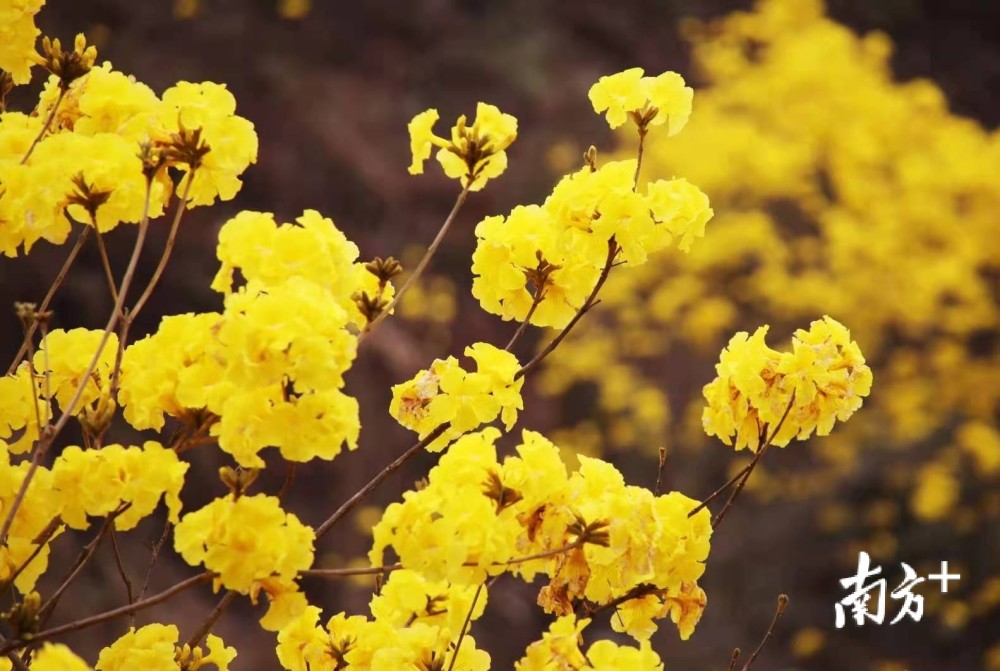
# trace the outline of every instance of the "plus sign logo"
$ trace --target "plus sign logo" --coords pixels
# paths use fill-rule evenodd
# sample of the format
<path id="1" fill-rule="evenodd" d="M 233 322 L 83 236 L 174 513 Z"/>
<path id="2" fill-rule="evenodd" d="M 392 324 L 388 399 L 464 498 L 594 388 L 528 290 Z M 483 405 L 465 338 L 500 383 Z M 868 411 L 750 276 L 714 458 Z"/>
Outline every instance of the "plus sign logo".
<path id="1" fill-rule="evenodd" d="M 887 594 L 893 600 L 899 602 L 898 613 L 888 624 L 893 625 L 907 617 L 915 621 L 920 621 L 923 614 L 923 596 L 913 591 L 915 587 L 925 582 L 938 582 L 941 593 L 948 593 L 950 583 L 959 581 L 961 577 L 958 573 L 950 573 L 948 561 L 942 561 L 939 573 L 921 576 L 907 563 L 901 562 L 903 580 L 893 590 L 888 590 L 886 578 L 882 577 L 882 566 L 872 566 L 868 553 L 861 551 L 855 576 L 840 580 L 841 586 L 849 591 L 848 595 L 835 604 L 835 624 L 838 629 L 844 627 L 849 616 L 858 627 L 870 622 L 881 625 L 887 614 Z"/>
<path id="2" fill-rule="evenodd" d="M 928 581 L 936 581 L 940 583 L 941 593 L 948 593 L 948 584 L 953 581 L 959 581 L 961 576 L 958 574 L 949 574 L 948 561 L 941 561 L 941 572 L 938 574 L 932 574 L 928 576 Z"/>

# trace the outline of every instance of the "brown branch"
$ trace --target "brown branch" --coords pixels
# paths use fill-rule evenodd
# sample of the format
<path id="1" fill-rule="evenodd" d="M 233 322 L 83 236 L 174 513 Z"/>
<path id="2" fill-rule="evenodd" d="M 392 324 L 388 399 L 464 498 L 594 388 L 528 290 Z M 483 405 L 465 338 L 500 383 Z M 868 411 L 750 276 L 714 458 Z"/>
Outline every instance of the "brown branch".
<path id="1" fill-rule="evenodd" d="M 8 658 L 12 665 L 12 668 L 18 671 L 29 671 L 29 667 L 14 651 L 10 651 L 4 654 L 6 658 Z M 0 636 L 0 645 L 5 645 L 9 642 L 7 638 L 1 635 Z"/>
<path id="2" fill-rule="evenodd" d="M 0 654 L 2 654 L 59 636 L 68 633 L 80 630 L 114 619 L 118 617 L 145 609 L 166 601 L 190 588 L 213 579 L 216 574 L 206 571 L 185 580 L 159 593 L 145 599 L 85 618 L 36 633 L 32 635 L 30 640 L 14 640 L 0 646 Z"/>
<path id="3" fill-rule="evenodd" d="M 503 350 L 510 352 L 523 335 L 530 321 L 538 306 L 545 297 L 545 292 L 543 288 L 534 293 L 532 304 L 523 320 Z"/>
<path id="4" fill-rule="evenodd" d="M 328 578 L 374 575 L 379 575 L 403 569 L 405 567 L 400 563 L 386 565 L 373 567 L 362 567 L 331 569 L 311 569 L 300 571 L 298 576 L 305 577 Z"/>
<path id="5" fill-rule="evenodd" d="M 283 499 L 289 490 L 294 480 L 297 469 L 297 463 L 289 461 L 285 478 L 276 496 L 279 500 Z"/>
<path id="6" fill-rule="evenodd" d="M 174 247 L 180 223 L 186 210 L 189 199 L 191 185 L 198 169 L 192 169 L 185 184 L 184 190 L 180 197 L 163 252 L 152 277 L 140 297 L 134 305 L 130 312 L 130 320 L 134 320 L 147 302 L 160 279 L 168 262 Z"/>
<path id="7" fill-rule="evenodd" d="M 735 667 L 738 660 L 741 654 L 740 648 L 734 648 L 731 657 L 730 663 L 728 667 L 728 671 L 735 671 Z"/>
<path id="8" fill-rule="evenodd" d="M 3 525 L 0 529 L 0 544 L 6 543 L 8 532 L 18 509 L 22 503 L 40 460 L 40 455 L 44 455 L 50 445 L 66 425 L 80 401 L 87 385 L 97 366 L 104 348 L 108 341 L 122 311 L 124 298 L 134 275 L 148 227 L 151 190 L 151 179 L 147 177 L 142 218 L 139 225 L 139 230 L 129 263 L 121 284 L 118 297 L 95 352 L 72 397 L 54 426 L 40 437 L 31 465 L 10 508 L 7 512 Z"/>
<path id="9" fill-rule="evenodd" d="M 191 637 L 187 640 L 187 646 L 192 650 L 201 644 L 202 639 L 208 634 L 211 629 L 231 603 L 238 595 L 236 591 L 228 590 Z"/>
<path id="10" fill-rule="evenodd" d="M 634 184 L 633 191 L 637 191 L 644 152 L 644 142 L 647 132 L 648 132 L 645 126 L 639 125 L 638 129 L 639 137 L 639 141 L 637 153 L 637 162 L 634 177 Z"/>
<path id="11" fill-rule="evenodd" d="M 72 248 L 55 279 L 49 288 L 38 310 L 40 312 L 46 312 L 56 292 L 63 282 L 90 232 L 90 227 L 83 225 Z M 38 326 L 37 322 L 31 325 L 17 354 L 7 371 L 7 375 L 12 374 L 21 362 L 27 351 L 30 342 Z"/>
<path id="12" fill-rule="evenodd" d="M 607 279 L 619 249 L 613 236 L 608 242 L 608 254 L 606 262 L 593 289 L 584 303 L 571 320 L 547 346 L 526 364 L 520 368 L 514 376 L 514 380 L 519 379 L 533 369 L 552 352 L 569 333 L 583 316 L 598 303 L 597 296 Z"/>
<path id="13" fill-rule="evenodd" d="M 450 427 L 451 423 L 447 422 L 435 428 L 432 432 L 409 448 L 399 457 L 387 466 L 336 510 L 331 516 L 316 529 L 316 538 L 318 539 L 325 535 L 338 521 L 354 509 L 367 495 L 414 456 L 439 437 Z"/>
<path id="14" fill-rule="evenodd" d="M 384 574 L 405 568 L 400 562 L 376 567 L 361 567 L 330 569 L 312 569 L 300 571 L 299 576 L 306 577 L 330 578 L 337 577 L 346 577 Z M 508 566 L 551 557 L 576 549 L 585 544 L 586 540 L 582 537 L 567 545 L 530 555 L 514 558 L 501 562 L 491 562 L 490 566 Z M 464 567 L 479 567 L 478 562 L 463 562 Z"/>
<path id="15" fill-rule="evenodd" d="M 708 505 L 747 473 L 750 468 L 749 462 L 748 464 L 700 503 L 696 508 L 689 512 L 688 516 L 689 518 L 693 516 Z"/>
<path id="16" fill-rule="evenodd" d="M 658 467 L 657 476 L 654 489 L 654 495 L 659 496 L 661 491 L 662 482 L 662 478 L 664 471 L 666 462 L 667 450 L 665 447 L 660 447 L 658 451 Z"/>
<path id="17" fill-rule="evenodd" d="M 760 448 L 755 455 L 748 466 L 744 475 L 738 483 L 723 508 L 719 513 L 712 521 L 712 526 L 713 530 L 718 528 L 727 513 L 744 488 L 750 477 L 753 471 L 773 442 L 788 416 L 794 404 L 795 398 L 795 393 L 793 392 L 784 413 L 766 441 Z"/>
<path id="18" fill-rule="evenodd" d="M 459 194 L 449 214 L 429 247 L 414 270 L 400 289 L 395 294 L 392 301 L 372 320 L 358 336 L 359 345 L 375 327 L 389 315 L 412 285 L 421 275 L 433 257 L 456 218 L 458 213 L 465 202 L 470 192 L 468 183 Z"/>
<path id="19" fill-rule="evenodd" d="M 774 628 L 788 605 L 788 596 L 782 593 L 778 598 L 778 602 L 775 613 L 768 629 L 760 643 L 747 662 L 742 668 L 742 671 L 750 671 L 758 656 L 766 643 L 773 635 Z"/>
<path id="20" fill-rule="evenodd" d="M 95 217 L 90 217 L 94 230 L 105 276 L 113 302 L 117 302 L 118 294 L 118 289 L 114 279 L 109 256 L 101 233 L 97 227 L 97 222 Z"/>
<path id="21" fill-rule="evenodd" d="M 62 521 L 57 517 L 31 542 L 36 546 L 29 556 L 6 580 L 4 584 L 6 586 L 12 585 L 20 574 L 25 570 L 44 548 L 56 533 L 62 525 Z"/>
<path id="22" fill-rule="evenodd" d="M 453 671 L 456 662 L 459 654 L 461 645 L 468 630 L 472 615 L 477 602 L 486 583 L 480 583 L 477 588 L 461 629 L 457 642 L 448 667 L 448 671 Z"/>
<path id="23" fill-rule="evenodd" d="M 60 84 L 58 96 L 41 129 L 32 142 L 25 154 L 20 161 L 20 165 L 24 165 L 28 160 L 36 147 L 50 127 L 68 89 Z"/>
<path id="24" fill-rule="evenodd" d="M 126 591 L 127 603 L 132 603 L 135 601 L 132 583 L 124 567 L 121 552 L 118 544 L 116 531 L 113 524 L 109 533 L 112 545 L 115 562 L 118 572 L 123 582 Z"/>
<path id="25" fill-rule="evenodd" d="M 132 504 L 124 504 L 108 515 L 98 533 L 81 551 L 72 567 L 55 591 L 41 607 L 38 612 L 38 618 L 39 626 L 44 626 L 50 617 L 61 597 L 90 560 L 113 525 L 116 518 L 127 510 Z"/>

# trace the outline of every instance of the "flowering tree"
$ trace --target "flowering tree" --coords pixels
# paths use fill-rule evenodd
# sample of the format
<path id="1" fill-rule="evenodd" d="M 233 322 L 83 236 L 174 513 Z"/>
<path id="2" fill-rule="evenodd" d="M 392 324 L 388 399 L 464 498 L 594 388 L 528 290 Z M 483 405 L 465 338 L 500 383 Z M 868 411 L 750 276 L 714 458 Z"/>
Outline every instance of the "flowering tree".
<path id="1" fill-rule="evenodd" d="M 575 470 L 565 465 L 554 442 L 525 429 L 513 455 L 500 459 L 496 441 L 516 426 L 525 382 L 595 305 L 611 272 L 628 273 L 659 256 L 685 253 L 702 238 L 713 213 L 706 195 L 685 179 L 644 181 L 642 169 L 646 136 L 680 134 L 691 113 L 693 92 L 676 72 L 650 77 L 637 68 L 602 78 L 590 90 L 590 101 L 612 128 L 627 125 L 639 138 L 636 158 L 604 161 L 588 149 L 581 168 L 560 179 L 545 202 L 484 219 L 476 228 L 472 292 L 484 310 L 520 324 L 507 344 L 478 342 L 395 386 L 389 413 L 418 440 L 314 529 L 282 506 L 283 492 L 263 493 L 255 482 L 270 448 L 292 465 L 330 459 L 359 447 L 359 407 L 343 380 L 364 342 L 415 286 L 469 196 L 505 173 L 518 122 L 492 105 L 479 103 L 474 120 L 459 116 L 446 138 L 434 133 L 438 111 L 421 112 L 409 124 L 414 175 L 432 155 L 460 188 L 454 207 L 405 284 L 394 286 L 402 268 L 394 258 L 367 260 L 330 219 L 311 209 L 287 224 L 264 212 L 240 212 L 221 227 L 217 250 L 219 269 L 211 285 L 221 298 L 219 311 L 164 316 L 156 333 L 135 341 L 128 332 L 159 282 L 187 210 L 234 198 L 257 155 L 257 134 L 222 84 L 181 82 L 160 94 L 98 59 L 81 36 L 70 49 L 46 37 L 38 54 L 33 18 L 42 2 L 7 1 L 0 5 L 0 92 L 30 79 L 32 65 L 49 73 L 35 110 L 0 114 L 0 248 L 7 257 L 29 252 L 40 239 L 70 249 L 44 299 L 15 307 L 23 328 L 22 347 L 0 382 L 0 576 L 9 597 L 0 667 L 44 671 L 91 668 L 58 640 L 60 635 L 134 613 L 193 588 L 223 592 L 217 607 L 184 637 L 174 623 L 135 627 L 102 649 L 94 669 L 227 669 L 238 653 L 210 631 L 232 601 L 243 598 L 268 604 L 259 626 L 276 634 L 276 658 L 288 670 L 351 669 L 477 670 L 490 668 L 490 656 L 475 642 L 473 622 L 485 611 L 490 588 L 504 576 L 543 581 L 536 604 L 556 619 L 527 650 L 517 669 L 661 669 L 649 637 L 666 618 L 688 639 L 708 602 L 700 585 L 712 537 L 768 448 L 829 431 L 856 411 L 871 388 L 872 375 L 846 328 L 827 316 L 796 332 L 787 351 L 772 350 L 763 340 L 767 329 L 733 335 L 705 392 L 704 429 L 754 457 L 732 480 L 704 500 L 628 485 L 612 464 L 582 455 Z M 60 598 L 101 544 L 114 540 L 156 511 L 162 499 L 169 523 L 150 563 L 167 542 L 194 570 L 189 578 L 148 597 L 144 585 L 117 608 L 63 624 L 50 623 Z M 315 552 L 331 531 L 396 469 L 423 450 L 442 454 L 422 485 L 388 507 L 374 528 L 368 567 L 315 566 Z M 98 247 L 114 306 L 102 330 L 50 328 L 52 299 L 86 244 Z M 298 586 L 302 577 L 336 579 L 360 573 L 378 578 L 369 614 L 350 614 L 309 602 Z M 221 469 L 218 496 L 197 510 L 182 510 L 181 493 L 197 450 L 220 450 L 232 464 Z M 64 530 L 87 530 L 97 519 L 99 528 L 53 593 L 34 591 Z M 149 229 L 159 218 L 169 219 L 169 235 L 150 280 L 140 287 L 135 274 Z M 135 242 L 124 272 L 117 276 L 103 237 L 122 225 L 135 225 Z M 610 624 L 637 644 L 584 640 L 591 619 L 612 614 Z M 544 347 L 523 360 L 515 352 L 528 327 L 552 329 Z M 141 445 L 113 445 L 104 438 L 117 421 L 150 435 Z M 70 423 L 80 426 L 81 445 L 64 444 Z M 707 508 L 728 493 L 714 518 Z"/>

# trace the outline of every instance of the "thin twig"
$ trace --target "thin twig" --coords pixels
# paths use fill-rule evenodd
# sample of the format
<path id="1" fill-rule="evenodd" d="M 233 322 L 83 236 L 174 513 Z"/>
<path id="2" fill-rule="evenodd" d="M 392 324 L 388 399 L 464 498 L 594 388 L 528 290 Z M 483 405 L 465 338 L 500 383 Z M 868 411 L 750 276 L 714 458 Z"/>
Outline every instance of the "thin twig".
<path id="1" fill-rule="evenodd" d="M 560 332 L 547 346 L 526 364 L 520 368 L 514 376 L 514 380 L 521 378 L 535 367 L 551 353 L 569 333 L 581 318 L 598 303 L 597 296 L 607 279 L 619 249 L 614 237 L 608 240 L 608 254 L 606 262 L 589 296 L 567 325 Z"/>
<path id="2" fill-rule="evenodd" d="M 642 583 L 637 585 L 624 594 L 604 604 L 593 604 L 585 601 L 582 605 L 588 617 L 599 612 L 610 609 L 617 609 L 618 606 L 628 601 L 650 595 L 658 594 L 662 594 L 665 590 L 650 584 Z"/>
<path id="3" fill-rule="evenodd" d="M 0 646 L 0 654 L 5 654 L 12 650 L 21 648 L 68 633 L 84 629 L 114 619 L 118 617 L 145 609 L 166 601 L 190 588 L 213 579 L 216 575 L 210 571 L 206 571 L 185 580 L 159 593 L 145 599 L 82 619 L 52 628 L 33 634 L 30 640 L 14 640 Z"/>
<path id="4" fill-rule="evenodd" d="M 28 160 L 36 147 L 50 127 L 61 103 L 68 89 L 60 85 L 58 96 L 41 129 L 32 142 L 25 154 L 20 161 L 20 165 L 24 165 Z"/>
<path id="5" fill-rule="evenodd" d="M 114 523 L 115 519 L 129 508 L 131 504 L 126 504 L 119 507 L 106 517 L 102 526 L 98 533 L 81 551 L 69 572 L 64 578 L 53 594 L 49 598 L 40 608 L 37 615 L 39 626 L 43 626 L 47 622 L 63 594 L 73 582 L 93 556 Z"/>
<path id="6" fill-rule="evenodd" d="M 62 413 L 55 425 L 40 438 L 32 463 L 11 506 L 7 512 L 3 525 L 0 529 L 0 544 L 6 543 L 8 533 L 16 513 L 23 501 L 29 485 L 37 469 L 40 454 L 44 453 L 68 422 L 80 401 L 85 390 L 98 364 L 99 360 L 122 311 L 123 302 L 135 272 L 148 227 L 151 190 L 151 179 L 147 178 L 142 218 L 139 225 L 139 230 L 130 260 L 121 284 L 118 297 L 94 354 L 78 385 L 74 394 L 65 408 L 61 408 Z"/>
<path id="7" fill-rule="evenodd" d="M 662 484 L 662 478 L 664 471 L 666 462 L 667 450 L 665 447 L 660 447 L 658 453 L 658 467 L 657 476 L 654 489 L 654 495 L 659 496 Z"/>
<path id="8" fill-rule="evenodd" d="M 750 477 L 753 471 L 773 442 L 788 416 L 794 404 L 795 398 L 795 394 L 793 391 L 788 404 L 780 420 L 764 443 L 757 452 L 747 467 L 744 476 L 739 481 L 723 508 L 711 523 L 713 530 L 718 528 L 727 513 L 744 488 Z"/>
<path id="9" fill-rule="evenodd" d="M 187 646 L 192 650 L 201 644 L 202 639 L 208 634 L 211 629 L 231 603 L 238 595 L 238 593 L 229 589 L 223 596 L 214 608 L 191 637 L 187 640 Z"/>
<path id="10" fill-rule="evenodd" d="M 118 296 L 118 289 L 113 274 L 107 249 L 102 235 L 97 226 L 96 218 L 92 217 L 91 220 L 94 230 L 105 276 L 113 302 L 117 302 Z"/>
<path id="11" fill-rule="evenodd" d="M 52 284 L 49 288 L 38 310 L 40 312 L 46 312 L 56 292 L 62 284 L 84 243 L 89 235 L 90 228 L 84 225 L 64 263 Z M 16 356 L 7 371 L 8 375 L 12 374 L 19 364 L 27 351 L 28 345 L 39 325 L 33 322 Z"/>
<path id="12" fill-rule="evenodd" d="M 283 500 L 290 488 L 294 480 L 297 469 L 297 463 L 289 461 L 285 478 L 277 494 L 278 500 Z"/>
<path id="13" fill-rule="evenodd" d="M 532 303 L 523 320 L 503 350 L 510 352 L 522 336 L 530 322 L 531 318 L 535 312 L 538 306 L 544 298 L 545 294 L 544 288 L 535 292 Z"/>
<path id="14" fill-rule="evenodd" d="M 735 667 L 738 660 L 741 654 L 740 648 L 735 648 L 732 653 L 728 671 L 735 671 Z"/>
<path id="15" fill-rule="evenodd" d="M 332 569 L 311 569 L 300 571 L 298 576 L 307 577 L 328 578 L 386 574 L 405 568 L 400 562 L 386 565 L 371 567 L 356 567 Z M 571 551 L 582 546 L 586 543 L 582 537 L 564 546 L 530 555 L 513 558 L 502 562 L 491 562 L 490 566 L 510 566 L 531 561 L 548 558 Z M 463 562 L 464 567 L 479 567 L 478 562 Z"/>
<path id="16" fill-rule="evenodd" d="M 4 585 L 12 585 L 20 574 L 25 570 L 44 548 L 53 537 L 62 525 L 62 521 L 57 516 L 32 542 L 35 546 L 35 548 L 26 560 L 14 570 L 4 583 Z"/>
<path id="17" fill-rule="evenodd" d="M 448 667 L 448 671 L 453 671 L 459 654 L 461 645 L 468 630 L 472 615 L 480 595 L 486 583 L 480 583 L 478 586 L 471 603 L 458 638 Z"/>
<path id="18" fill-rule="evenodd" d="M 392 301 L 372 320 L 358 336 L 359 345 L 375 327 L 391 313 L 411 286 L 421 275 L 433 257 L 456 218 L 459 211 L 465 202 L 470 192 L 469 182 L 459 194 L 450 212 L 436 236 L 415 269 L 403 285 L 395 294 Z"/>
<path id="19" fill-rule="evenodd" d="M 704 508 L 745 475 L 750 468 L 749 463 L 737 473 L 700 503 L 696 508 L 689 512 L 688 517 L 692 517 Z"/>
<path id="20" fill-rule="evenodd" d="M 786 608 L 788 604 L 788 596 L 782 593 L 778 598 L 778 602 L 775 613 L 768 629 L 760 643 L 747 662 L 742 668 L 742 671 L 750 671 L 750 670 L 767 641 L 772 637 L 774 629 Z"/>
<path id="21" fill-rule="evenodd" d="M 644 151 L 644 141 L 648 130 L 644 127 L 640 125 L 638 129 L 639 135 L 639 141 L 637 153 L 637 162 L 634 177 L 634 184 L 633 191 L 638 191 L 639 180 L 643 157 Z"/>
<path id="22" fill-rule="evenodd" d="M 414 456 L 439 437 L 450 427 L 450 422 L 439 425 L 429 434 L 409 448 L 399 457 L 387 466 L 336 510 L 331 516 L 316 529 L 316 538 L 320 539 L 324 535 L 341 519 L 357 506 L 369 493 Z"/>
<path id="23" fill-rule="evenodd" d="M 130 312 L 130 320 L 134 320 L 148 300 L 160 279 L 168 262 L 174 247 L 180 223 L 189 201 L 190 189 L 197 170 L 193 169 L 186 180 L 184 190 L 180 197 L 163 252 L 152 277 L 140 297 L 134 305 Z"/>
<path id="24" fill-rule="evenodd" d="M 152 548 L 149 561 L 146 570 L 139 592 L 136 599 L 141 601 L 144 597 L 148 588 L 151 576 L 159 555 L 163 547 L 168 539 L 173 526 L 168 518 L 165 524 L 160 538 Z M 134 612 L 129 614 L 129 627 L 134 626 L 135 617 Z"/>
<path id="25" fill-rule="evenodd" d="M 13 651 L 5 652 L 5 656 L 10 660 L 13 669 L 17 671 L 29 671 L 29 668 L 25 662 Z M 1 635 L 0 636 L 0 644 L 5 645 L 9 642 L 7 638 Z"/>
<path id="26" fill-rule="evenodd" d="M 384 574 L 403 569 L 403 565 L 399 563 L 372 567 L 361 567 L 330 569 L 311 569 L 300 571 L 298 576 L 305 577 L 328 578 L 374 575 Z"/>
<path id="27" fill-rule="evenodd" d="M 117 569 L 121 577 L 126 590 L 127 599 L 127 603 L 132 603 L 135 601 L 132 583 L 124 567 L 120 550 L 117 539 L 116 531 L 114 525 L 112 525 L 109 533 L 110 537 Z"/>
<path id="28" fill-rule="evenodd" d="M 119 288 L 119 294 L 109 319 L 105 327 L 97 348 L 85 372 L 81 377 L 82 382 L 76 390 L 53 429 L 49 439 L 53 440 L 66 425 L 78 405 L 86 387 L 86 383 L 91 377 L 97 366 L 104 348 L 122 312 L 124 300 L 135 274 L 136 269 L 148 228 L 149 218 L 149 208 L 151 193 L 151 181 L 147 180 L 142 219 L 139 225 L 139 229 L 130 260 Z"/>
<path id="29" fill-rule="evenodd" d="M 108 393 L 111 399 L 117 398 L 121 372 L 121 367 L 124 354 L 128 341 L 130 327 L 132 323 L 132 316 L 127 307 L 124 309 L 119 327 L 118 340 L 118 346 L 114 364 L 112 370 Z"/>

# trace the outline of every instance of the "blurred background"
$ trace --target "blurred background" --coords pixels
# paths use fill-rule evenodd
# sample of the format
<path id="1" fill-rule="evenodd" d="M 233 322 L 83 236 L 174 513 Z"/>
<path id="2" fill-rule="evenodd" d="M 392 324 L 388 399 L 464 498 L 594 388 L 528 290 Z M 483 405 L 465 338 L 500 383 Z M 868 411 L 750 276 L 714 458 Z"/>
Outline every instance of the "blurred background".
<path id="1" fill-rule="evenodd" d="M 520 427 L 543 431 L 566 449 L 610 458 L 634 485 L 654 486 L 658 447 L 667 447 L 666 486 L 702 499 L 747 461 L 700 430 L 701 390 L 731 334 L 770 323 L 769 343 L 784 348 L 792 332 L 827 313 L 851 328 L 875 373 L 875 391 L 855 417 L 828 436 L 771 452 L 716 538 L 704 579 L 710 605 L 693 639 L 681 644 L 672 625 L 661 627 L 653 642 L 670 670 L 725 669 L 732 648 L 754 649 L 767 627 L 779 592 L 792 602 L 757 668 L 896 671 L 1000 670 L 1000 154 L 1000 3 L 924 0 L 769 0 L 758 5 L 730 0 L 507 2 L 440 0 L 352 4 L 302 0 L 50 1 L 37 20 L 44 34 L 65 39 L 82 30 L 104 58 L 159 92 L 179 80 L 225 82 L 258 132 L 261 152 L 236 200 L 189 213 L 163 281 L 133 331 L 136 338 L 155 330 L 161 315 L 219 309 L 221 298 L 210 290 L 218 227 L 240 209 L 271 211 L 286 222 L 312 207 L 333 218 L 368 258 L 393 255 L 413 266 L 452 206 L 456 186 L 433 169 L 411 178 L 406 124 L 415 113 L 435 106 L 447 120 L 489 101 L 520 120 L 507 173 L 471 198 L 423 281 L 364 347 L 347 381 L 362 407 L 361 450 L 299 470 L 286 507 L 315 525 L 414 440 L 388 417 L 389 386 L 477 340 L 504 342 L 516 327 L 482 311 L 470 292 L 474 226 L 482 217 L 543 200 L 561 173 L 579 168 L 585 147 L 594 143 L 603 157 L 633 152 L 632 139 L 613 135 L 590 108 L 586 90 L 600 77 L 632 66 L 681 72 L 696 89 L 693 120 L 678 138 L 650 137 L 645 177 L 685 176 L 709 194 L 717 216 L 689 256 L 672 250 L 641 269 L 613 274 L 603 302 L 528 384 Z M 899 604 L 890 600 L 886 624 L 834 628 L 834 603 L 846 595 L 838 580 L 854 575 L 859 550 L 868 551 L 895 587 L 906 561 L 925 576 L 945 560 L 963 579 L 946 594 L 924 583 L 924 620 L 888 625 Z M 505 579 L 490 592 L 487 614 L 473 629 L 497 669 L 509 668 L 549 622 L 534 604 L 536 588 Z M 340 566 L 366 553 L 378 511 L 425 474 L 434 459 L 427 454 L 385 483 L 353 520 L 320 546 L 317 565 Z M 55 304 L 56 326 L 99 328 L 111 308 L 96 249 L 85 249 Z M 67 251 L 43 243 L 29 256 L 0 262 L 0 304 L 40 299 Z M 276 669 L 273 636 L 260 631 L 248 604 L 229 610 L 214 630 L 241 651 L 235 669 Z M 121 605 L 124 592 L 109 554 L 64 599 L 62 618 Z M 365 613 L 372 582 L 304 582 L 304 589 L 326 613 Z M 223 490 L 215 475 L 224 455 L 204 449 L 184 491 L 185 507 L 198 506 Z M 217 599 L 203 590 L 139 615 L 139 621 L 201 622 Z M 143 566 L 163 520 L 122 538 L 133 566 Z M 90 659 L 126 625 L 119 622 L 67 640 Z M 168 550 L 154 573 L 152 590 L 171 585 L 191 571 Z M 154 226 L 137 282 L 151 274 L 168 229 Z M 131 226 L 106 236 L 112 258 L 123 262 L 133 243 Z M 31 108 L 38 84 L 14 92 L 11 109 Z M 545 334 L 535 329 L 517 354 L 528 358 Z M 276 490 L 285 473 L 277 463 L 260 486 Z M 72 561 L 74 544 L 63 540 L 52 564 Z M 0 353 L 9 360 L 19 343 L 5 338 Z M 18 325 L 8 310 L 1 333 L 15 333 Z"/>

